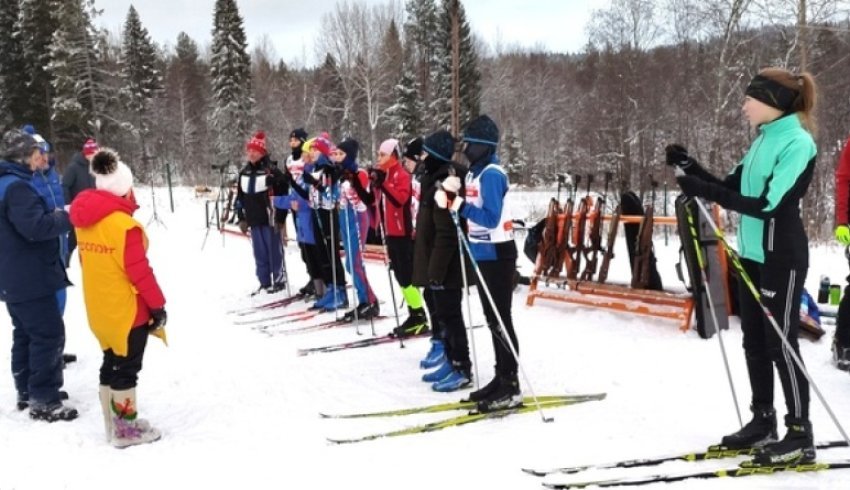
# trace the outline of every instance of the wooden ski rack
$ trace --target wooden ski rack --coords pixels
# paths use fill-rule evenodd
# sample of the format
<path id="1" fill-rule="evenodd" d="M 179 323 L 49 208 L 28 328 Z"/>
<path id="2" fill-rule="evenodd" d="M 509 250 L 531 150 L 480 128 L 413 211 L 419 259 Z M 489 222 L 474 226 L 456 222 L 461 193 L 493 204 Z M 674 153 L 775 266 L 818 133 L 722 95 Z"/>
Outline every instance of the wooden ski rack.
<path id="1" fill-rule="evenodd" d="M 593 307 L 604 308 L 627 313 L 634 313 L 668 319 L 677 320 L 681 331 L 685 332 L 690 329 L 695 303 L 691 293 L 677 293 L 644 289 L 637 289 L 622 285 L 570 279 L 560 276 L 554 277 L 542 275 L 541 253 L 535 265 L 535 274 L 531 281 L 527 301 L 527 306 L 533 306 L 535 299 L 540 298 Z M 653 225 L 677 226 L 677 218 L 674 216 L 654 216 Z M 620 215 L 619 223 L 641 223 L 645 217 L 641 215 Z M 557 231 L 556 236 L 560 237 L 567 220 L 566 214 L 562 213 L 557 216 Z M 611 222 L 613 215 L 603 215 L 603 221 Z M 714 213 L 715 220 L 719 223 L 719 212 L 715 206 Z M 724 254 L 722 262 L 725 275 L 726 263 Z M 576 220 L 579 214 L 573 214 L 571 219 Z M 562 260 L 569 261 L 568 256 Z M 545 286 L 541 288 L 541 280 Z"/>

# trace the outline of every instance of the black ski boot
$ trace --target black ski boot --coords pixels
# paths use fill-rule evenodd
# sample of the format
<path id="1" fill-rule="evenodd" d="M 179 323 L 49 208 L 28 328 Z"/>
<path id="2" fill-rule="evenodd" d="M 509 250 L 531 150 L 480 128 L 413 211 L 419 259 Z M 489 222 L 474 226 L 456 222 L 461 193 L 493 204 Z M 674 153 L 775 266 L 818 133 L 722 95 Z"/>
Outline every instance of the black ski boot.
<path id="1" fill-rule="evenodd" d="M 809 463 L 814 461 L 816 457 L 816 451 L 813 440 L 812 427 L 810 421 L 785 416 L 787 432 L 784 438 L 780 441 L 765 445 L 748 465 L 757 466 L 796 463 Z"/>
<path id="2" fill-rule="evenodd" d="M 490 396 L 499 386 L 499 378 L 498 373 L 488 384 L 475 391 L 471 392 L 468 397 L 465 401 L 478 402 L 484 400 Z"/>
<path id="3" fill-rule="evenodd" d="M 379 316 L 379 307 L 377 303 L 360 303 L 357 307 L 347 311 L 343 317 L 343 321 L 349 322 L 353 322 L 356 320 L 369 320 L 378 316 Z"/>
<path id="4" fill-rule="evenodd" d="M 60 401 L 55 403 L 46 405 L 31 405 L 29 414 L 31 419 L 49 422 L 62 421 L 70 421 L 76 419 L 78 416 L 78 411 L 71 407 L 63 405 Z"/>
<path id="5" fill-rule="evenodd" d="M 721 441 L 721 446 L 730 449 L 739 449 L 763 446 L 777 440 L 777 424 L 775 411 L 773 407 L 769 406 L 751 406 L 750 408 L 753 413 L 753 419 L 737 432 L 723 437 Z"/>
<path id="6" fill-rule="evenodd" d="M 305 286 L 299 289 L 298 293 L 305 297 L 316 296 L 316 290 L 312 278 Z"/>
<path id="7" fill-rule="evenodd" d="M 409 316 L 400 326 L 395 328 L 393 332 L 396 337 L 405 337 L 425 333 L 429 331 L 429 329 L 426 316 L 423 308 L 408 308 L 409 312 Z"/>
<path id="8" fill-rule="evenodd" d="M 29 397 L 28 393 L 18 393 L 17 402 L 17 410 L 22 411 L 29 407 Z M 60 400 L 68 400 L 69 396 L 67 392 L 63 390 L 59 390 L 59 396 Z"/>
<path id="9" fill-rule="evenodd" d="M 507 376 L 497 375 L 496 380 L 496 387 L 484 399 L 477 402 L 477 411 L 481 413 L 486 413 L 518 407 L 522 405 L 522 398 L 516 374 Z"/>

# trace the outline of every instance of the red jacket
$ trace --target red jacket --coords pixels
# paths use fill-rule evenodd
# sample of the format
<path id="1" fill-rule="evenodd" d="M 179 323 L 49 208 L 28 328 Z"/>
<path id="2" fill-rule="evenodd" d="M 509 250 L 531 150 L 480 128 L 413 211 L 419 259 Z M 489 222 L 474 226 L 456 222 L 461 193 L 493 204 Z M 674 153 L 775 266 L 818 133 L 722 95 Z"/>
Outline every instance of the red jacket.
<path id="1" fill-rule="evenodd" d="M 850 224 L 850 220 L 848 214 L 850 207 L 850 138 L 848 138 L 838 163 L 835 175 L 836 183 L 835 187 L 836 201 L 836 207 L 835 226 Z"/>
<path id="2" fill-rule="evenodd" d="M 381 187 L 375 190 L 376 204 L 379 208 L 385 228 L 387 236 L 396 237 L 412 237 L 412 220 L 410 202 L 412 193 L 411 176 L 399 163 L 397 159 L 393 158 L 383 169 L 387 175 Z"/>

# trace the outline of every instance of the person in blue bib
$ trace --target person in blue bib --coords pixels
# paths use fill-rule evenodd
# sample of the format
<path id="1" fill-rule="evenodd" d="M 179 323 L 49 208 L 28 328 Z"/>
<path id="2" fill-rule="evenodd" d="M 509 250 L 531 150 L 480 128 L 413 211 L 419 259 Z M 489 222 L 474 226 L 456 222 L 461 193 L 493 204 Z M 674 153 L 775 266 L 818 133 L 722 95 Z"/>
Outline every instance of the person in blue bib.
<path id="1" fill-rule="evenodd" d="M 471 165 L 465 179 L 465 197 L 453 200 L 452 207 L 463 218 L 467 220 L 471 254 L 477 263 L 485 282 L 478 284 L 479 292 L 488 326 L 491 332 L 495 355 L 495 375 L 492 381 L 478 390 L 470 393 L 469 400 L 477 402 L 479 412 L 486 412 L 519 406 L 522 401 L 517 373 L 518 365 L 516 357 L 519 347 L 512 319 L 513 276 L 516 268 L 517 250 L 513 235 L 512 222 L 506 210 L 505 199 L 509 190 L 508 176 L 497 158 L 499 131 L 495 122 L 487 115 L 482 115 L 469 123 L 463 133 L 463 152 Z M 459 177 L 449 177 L 442 185 L 447 192 L 456 192 L 461 187 Z M 489 290 L 496 308 L 488 300 L 485 288 Z"/>
<path id="2" fill-rule="evenodd" d="M 679 144 L 666 147 L 666 164 L 677 166 L 677 181 L 685 195 L 705 198 L 741 215 L 737 241 L 744 270 L 760 293 L 760 303 L 743 281 L 739 286 L 740 312 L 744 349 L 752 394 L 751 407 L 753 419 L 740 430 L 723 438 L 721 444 L 729 448 L 762 447 L 752 463 L 769 464 L 813 461 L 815 457 L 812 428 L 809 418 L 809 383 L 801 367 L 797 365 L 762 309 L 762 304 L 767 308 L 795 353 L 799 356 L 798 338 L 801 298 L 808 267 L 808 242 L 799 207 L 812 179 L 817 152 L 813 136 L 814 128 L 813 112 L 816 95 L 814 80 L 808 73 L 798 74 L 779 68 L 766 68 L 753 78 L 746 89 L 742 112 L 748 121 L 759 133 L 740 163 L 722 180 L 710 174 Z M 774 406 L 774 365 L 779 375 L 787 409 L 785 438 L 777 442 L 777 424 Z"/>

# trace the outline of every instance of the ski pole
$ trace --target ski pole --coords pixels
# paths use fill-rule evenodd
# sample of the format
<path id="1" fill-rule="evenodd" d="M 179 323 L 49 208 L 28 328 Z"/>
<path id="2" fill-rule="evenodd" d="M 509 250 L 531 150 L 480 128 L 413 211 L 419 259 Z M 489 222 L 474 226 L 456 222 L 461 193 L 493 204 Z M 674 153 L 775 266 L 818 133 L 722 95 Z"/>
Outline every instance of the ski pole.
<path id="1" fill-rule="evenodd" d="M 781 341 L 785 349 L 792 358 L 807 380 L 844 440 L 850 445 L 850 439 L 829 404 L 812 378 L 799 356 L 794 350 L 787 338 L 783 335 L 782 330 L 770 311 L 761 300 L 761 294 L 753 284 L 751 279 L 744 269 L 737 252 L 729 245 L 723 233 L 712 220 L 709 212 L 698 199 L 696 203 L 701 213 L 706 217 L 718 239 L 719 239 L 740 276 L 743 280 Z"/>
<path id="2" fill-rule="evenodd" d="M 471 299 L 466 268 L 464 264 L 464 258 L 465 254 L 462 241 L 463 237 L 462 230 L 457 215 L 456 211 L 451 211 L 452 217 L 456 226 L 458 238 L 458 246 L 459 260 L 462 276 L 463 287 L 466 293 L 467 311 L 467 329 L 472 351 L 473 363 L 475 374 L 475 379 L 476 391 L 480 386 L 478 369 L 477 352 L 475 338 L 475 334 L 473 327 L 471 309 Z M 474 260 L 471 255 L 469 257 L 470 261 Z M 450 175 L 454 175 L 454 171 L 450 171 Z"/>
<path id="3" fill-rule="evenodd" d="M 366 275 L 364 253 L 365 240 L 362 239 L 361 228 L 361 222 L 358 216 L 359 212 L 352 205 L 352 214 L 354 215 L 356 236 L 358 247 L 358 256 L 360 265 L 363 275 L 364 286 L 366 290 L 367 301 L 371 303 L 369 295 L 370 291 L 372 292 L 372 297 L 375 301 L 375 305 L 378 304 L 373 291 Z M 374 338 L 376 335 L 374 322 L 375 320 L 375 313 L 373 312 L 369 317 L 372 335 Z M 363 211 L 365 215 L 368 221 L 368 211 Z M 368 228 L 368 224 L 365 226 Z"/>
<path id="4" fill-rule="evenodd" d="M 346 258 L 349 266 L 349 270 L 355 287 L 352 288 L 352 300 L 354 314 L 355 328 L 357 335 L 361 335 L 359 328 L 359 319 L 357 309 L 357 296 L 355 274 L 351 244 L 351 235 L 349 210 L 353 209 L 350 202 L 346 202 L 344 207 L 340 207 L 344 215 L 345 224 L 344 225 L 346 244 Z M 342 200 L 342 192 L 340 197 Z"/>
<path id="5" fill-rule="evenodd" d="M 451 215 L 455 225 L 458 230 L 458 237 L 466 251 L 488 301 L 498 321 L 502 336 L 517 363 L 518 367 L 527 386 L 544 423 L 552 422 L 554 419 L 546 416 L 541 405 L 540 401 L 536 395 L 515 347 L 508 333 L 503 320 L 486 282 L 476 260 L 472 257 L 471 248 L 466 238 L 460 229 L 459 219 L 456 211 L 452 210 Z"/>
<path id="6" fill-rule="evenodd" d="M 378 226 L 381 237 L 384 255 L 384 260 L 386 267 L 388 276 L 389 286 L 397 327 L 400 348 L 404 348 L 403 335 L 400 328 L 399 314 L 393 288 L 393 284 L 391 271 L 392 267 L 392 262 L 389 256 L 384 224 L 380 207 L 378 209 Z M 383 197 L 382 195 L 381 203 L 383 204 Z"/>
<path id="7" fill-rule="evenodd" d="M 735 410 L 741 427 L 743 427 L 743 423 L 733 379 L 730 368 L 723 338 L 722 330 L 719 325 L 717 315 L 708 281 L 706 260 L 703 256 L 700 245 L 698 232 L 695 223 L 693 214 L 690 207 L 685 206 L 685 208 L 689 229 L 695 250 L 701 278 L 707 296 L 709 307 L 715 327 L 724 365 L 726 372 Z M 694 201 L 700 200 L 698 197 L 693 197 Z"/>

